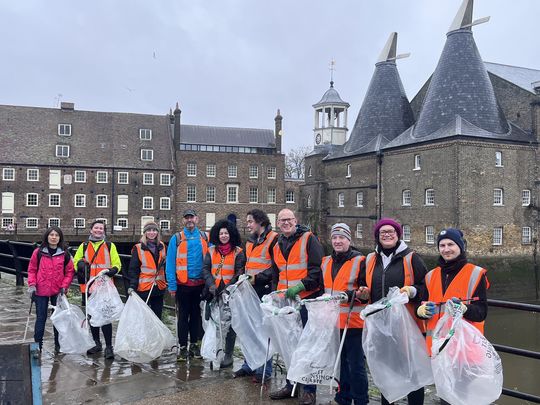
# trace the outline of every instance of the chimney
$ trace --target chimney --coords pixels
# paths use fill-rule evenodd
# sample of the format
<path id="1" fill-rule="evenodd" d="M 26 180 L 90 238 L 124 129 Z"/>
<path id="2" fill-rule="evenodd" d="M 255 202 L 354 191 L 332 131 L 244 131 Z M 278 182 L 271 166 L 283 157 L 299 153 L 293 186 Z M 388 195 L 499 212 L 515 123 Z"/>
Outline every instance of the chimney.
<path id="1" fill-rule="evenodd" d="M 531 103 L 532 127 L 532 131 L 535 135 L 537 140 L 540 140 L 540 81 L 531 83 L 533 88 L 536 95 L 534 100 Z"/>
<path id="2" fill-rule="evenodd" d="M 174 111 L 174 138 L 173 136 L 175 150 L 178 150 L 180 146 L 181 124 L 181 110 L 179 109 L 179 105 L 177 101 L 176 106 L 176 107 Z"/>
<path id="3" fill-rule="evenodd" d="M 74 103 L 68 102 L 61 102 L 60 108 L 64 111 L 73 111 L 74 109 Z"/>
<path id="4" fill-rule="evenodd" d="M 275 118 L 275 136 L 276 152 L 277 154 L 281 154 L 282 150 L 282 122 L 283 118 L 280 113 L 280 111 L 278 108 L 277 113 L 277 114 Z"/>

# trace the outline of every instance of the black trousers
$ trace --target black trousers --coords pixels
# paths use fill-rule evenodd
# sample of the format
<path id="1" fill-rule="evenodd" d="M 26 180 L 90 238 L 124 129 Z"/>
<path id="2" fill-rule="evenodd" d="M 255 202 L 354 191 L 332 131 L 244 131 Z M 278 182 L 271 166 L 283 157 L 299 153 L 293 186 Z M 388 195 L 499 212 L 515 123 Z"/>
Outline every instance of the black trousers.
<path id="1" fill-rule="evenodd" d="M 424 401 L 424 389 L 423 387 L 419 389 L 411 392 L 407 395 L 408 405 L 423 405 Z M 389 405 L 389 403 L 381 394 L 381 405 Z"/>
<path id="2" fill-rule="evenodd" d="M 179 344 L 181 348 L 187 346 L 189 334 L 189 341 L 193 344 L 198 342 L 202 337 L 200 332 L 202 323 L 200 305 L 201 299 L 201 295 L 204 285 L 194 286 L 177 285 L 176 300 L 179 310 L 178 325 L 177 323 Z"/>

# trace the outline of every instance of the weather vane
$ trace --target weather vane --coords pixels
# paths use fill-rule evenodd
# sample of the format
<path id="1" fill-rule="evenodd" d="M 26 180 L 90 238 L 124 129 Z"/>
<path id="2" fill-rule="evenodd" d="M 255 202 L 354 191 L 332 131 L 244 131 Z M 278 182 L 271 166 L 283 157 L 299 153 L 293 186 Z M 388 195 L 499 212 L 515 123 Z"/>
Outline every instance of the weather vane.
<path id="1" fill-rule="evenodd" d="M 335 69 L 336 71 L 335 65 L 336 67 L 336 63 L 334 59 L 332 59 L 329 63 L 329 69 L 331 73 L 331 85 L 333 85 L 333 76 Z"/>

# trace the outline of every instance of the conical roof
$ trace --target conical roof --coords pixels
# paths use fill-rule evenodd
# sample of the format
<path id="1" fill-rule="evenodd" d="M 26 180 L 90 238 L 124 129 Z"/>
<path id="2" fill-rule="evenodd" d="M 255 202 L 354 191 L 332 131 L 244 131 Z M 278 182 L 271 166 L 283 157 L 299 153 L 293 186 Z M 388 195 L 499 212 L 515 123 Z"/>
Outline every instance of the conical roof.
<path id="1" fill-rule="evenodd" d="M 330 83 L 330 87 L 324 94 L 319 102 L 313 105 L 314 108 L 330 105 L 335 105 L 349 107 L 349 103 L 342 100 L 338 92 L 333 86 L 334 82 L 332 80 Z"/>
<path id="2" fill-rule="evenodd" d="M 427 137 L 455 120 L 457 115 L 471 124 L 485 131 L 497 134 L 507 133 L 509 129 L 508 123 L 497 101 L 493 87 L 475 42 L 471 28 L 472 12 L 472 0 L 465 0 L 447 35 L 447 39 L 436 69 L 432 76 L 413 134 L 415 138 Z"/>
<path id="3" fill-rule="evenodd" d="M 379 59 L 375 66 L 375 70 L 349 139 L 342 150 L 347 154 L 356 154 L 372 152 L 379 149 L 411 126 L 414 122 L 414 116 L 401 81 L 396 64 L 396 55 L 397 33 L 392 33 Z"/>

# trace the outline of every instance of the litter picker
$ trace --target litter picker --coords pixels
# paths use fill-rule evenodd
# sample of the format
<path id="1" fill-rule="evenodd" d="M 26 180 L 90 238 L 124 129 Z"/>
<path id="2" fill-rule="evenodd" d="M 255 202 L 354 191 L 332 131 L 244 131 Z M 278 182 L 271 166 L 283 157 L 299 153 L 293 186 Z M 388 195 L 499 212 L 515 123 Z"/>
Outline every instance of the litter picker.
<path id="1" fill-rule="evenodd" d="M 30 318 L 33 304 L 35 299 L 33 294 L 31 298 L 31 299 L 31 302 L 27 318 L 24 334 L 22 342 L 25 342 L 29 325 Z"/>

